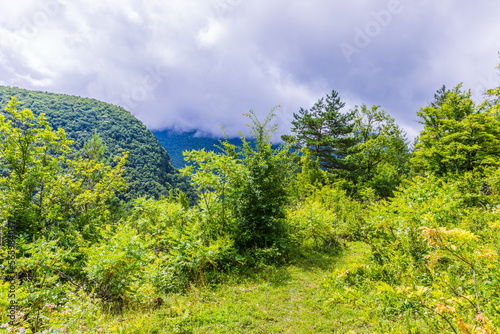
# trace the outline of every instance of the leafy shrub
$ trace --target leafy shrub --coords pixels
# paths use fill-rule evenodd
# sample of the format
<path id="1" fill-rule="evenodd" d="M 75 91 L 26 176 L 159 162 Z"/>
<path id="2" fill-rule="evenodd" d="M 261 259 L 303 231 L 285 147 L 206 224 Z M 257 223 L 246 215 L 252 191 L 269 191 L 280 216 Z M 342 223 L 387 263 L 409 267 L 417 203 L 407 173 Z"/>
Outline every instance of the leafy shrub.
<path id="1" fill-rule="evenodd" d="M 271 135 L 277 128 L 270 123 L 275 114 L 272 110 L 263 122 L 259 121 L 251 110 L 247 115 L 252 122 L 250 134 L 255 138 L 255 143 L 247 140 L 242 133 L 241 138 L 243 145 L 238 148 L 227 141 L 221 143 L 222 152 L 218 153 L 213 152 L 197 151 L 185 153 L 187 162 L 192 163 L 180 171 L 185 175 L 189 176 L 200 195 L 199 205 L 206 219 L 208 230 L 212 232 L 212 237 L 219 236 L 229 236 L 234 242 L 234 246 L 240 254 L 245 254 L 252 250 L 278 248 L 284 246 L 281 250 L 281 254 L 285 255 L 287 232 L 285 224 L 285 207 L 289 200 L 287 183 L 291 178 L 291 162 L 288 146 L 281 146 L 275 150 L 272 146 Z"/>
<path id="2" fill-rule="evenodd" d="M 205 283 L 208 273 L 222 268 L 227 261 L 231 262 L 235 254 L 232 240 L 227 236 L 218 236 L 218 233 L 213 233 L 212 222 L 205 214 L 196 207 L 190 208 L 177 201 L 171 199 L 153 200 L 138 199 L 135 203 L 135 213 L 131 216 L 129 224 L 133 225 L 149 242 L 149 246 L 154 255 L 144 270 L 145 280 L 153 285 L 158 293 L 181 291 L 186 289 L 192 282 Z"/>
<path id="3" fill-rule="evenodd" d="M 179 235 L 180 239 L 170 245 L 171 247 L 168 252 L 157 255 L 156 259 L 146 270 L 145 274 L 148 279 L 159 292 L 163 293 L 185 291 L 192 284 L 205 284 L 209 282 L 207 277 L 210 273 L 221 269 L 224 262 L 231 258 L 233 254 L 232 242 L 226 239 L 222 239 L 206 244 L 199 238 L 187 234 Z"/>
<path id="4" fill-rule="evenodd" d="M 426 331 L 436 331 L 451 330 L 456 333 L 495 333 L 499 325 L 500 313 L 495 306 L 499 299 L 496 287 L 500 282 L 498 247 L 496 239 L 500 227 L 497 206 L 483 205 L 483 201 L 464 201 L 463 190 L 467 180 L 446 181 L 432 177 L 416 177 L 413 181 L 407 182 L 392 200 L 382 202 L 374 207 L 364 231 L 364 239 L 370 244 L 372 251 L 372 261 L 343 275 L 337 275 L 338 282 L 329 284 L 333 288 L 336 284 L 347 287 L 345 297 L 356 296 L 365 301 L 365 308 L 371 303 L 377 303 L 382 314 L 407 318 L 409 328 L 422 319 L 426 325 Z M 483 196 L 491 204 L 499 200 Z M 484 179 L 480 182 L 493 183 Z"/>
<path id="5" fill-rule="evenodd" d="M 50 324 L 51 318 L 61 311 L 68 300 L 68 294 L 75 289 L 74 283 L 65 272 L 70 268 L 73 257 L 70 252 L 57 246 L 57 240 L 49 241 L 41 238 L 27 244 L 23 239 L 18 240 L 19 257 L 16 265 L 18 279 L 10 283 L 2 284 L 0 308 L 8 307 L 8 297 L 6 289 L 10 288 L 10 284 L 18 285 L 15 294 L 17 303 L 16 322 L 18 327 L 24 327 L 36 332 L 45 328 Z M 2 313 L 1 322 L 7 322 Z"/>
<path id="6" fill-rule="evenodd" d="M 92 288 L 103 301 L 110 302 L 115 306 L 120 307 L 129 300 L 129 295 L 133 293 L 133 283 L 139 281 L 142 277 L 142 272 L 153 255 L 149 248 L 149 242 L 133 228 L 124 224 L 120 224 L 114 229 L 107 225 L 102 231 L 103 241 L 98 244 L 91 245 L 82 249 L 87 258 L 86 264 L 84 268 L 88 278 L 92 284 Z"/>
<path id="7" fill-rule="evenodd" d="M 312 190 L 309 196 L 298 202 L 287 210 L 287 220 L 289 225 L 291 236 L 295 243 L 304 246 L 312 246 L 317 249 L 326 249 L 339 246 L 343 240 L 352 240 L 360 238 L 363 224 L 363 207 L 357 202 L 352 200 L 346 195 L 345 191 L 332 186 L 323 186 L 323 187 Z"/>
<path id="8" fill-rule="evenodd" d="M 312 201 L 309 201 L 305 203 L 301 203 L 288 212 L 288 222 L 290 225 L 291 235 L 295 242 L 305 246 L 311 243 L 315 249 L 321 249 L 327 247 L 332 244 L 337 244 L 335 229 L 336 214 L 325 207 L 320 203 Z"/>

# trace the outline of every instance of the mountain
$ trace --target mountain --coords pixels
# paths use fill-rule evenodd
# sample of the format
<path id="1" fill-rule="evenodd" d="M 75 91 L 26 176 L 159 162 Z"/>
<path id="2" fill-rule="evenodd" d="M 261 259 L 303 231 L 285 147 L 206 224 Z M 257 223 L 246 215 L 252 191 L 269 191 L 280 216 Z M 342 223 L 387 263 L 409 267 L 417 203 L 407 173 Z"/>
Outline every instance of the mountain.
<path id="1" fill-rule="evenodd" d="M 226 140 L 223 138 L 216 138 L 203 136 L 199 136 L 196 131 L 184 132 L 179 132 L 166 129 L 168 130 L 154 131 L 152 132 L 157 138 L 159 142 L 168 152 L 172 163 L 175 168 L 181 168 L 186 165 L 183 154 L 184 151 L 199 150 L 204 149 L 207 151 L 221 152 L 219 148 L 221 140 Z M 242 141 L 240 137 L 227 138 L 230 143 L 238 147 L 242 147 Z M 251 145 L 255 145 L 256 141 L 252 138 L 245 138 Z M 280 143 L 273 143 L 273 148 L 277 149 Z"/>
<path id="2" fill-rule="evenodd" d="M 169 130 L 164 130 L 160 131 L 153 131 L 153 133 L 157 138 L 160 143 L 168 152 L 172 163 L 175 168 L 181 168 L 185 166 L 185 160 L 184 162 L 183 152 L 187 150 L 199 150 L 204 149 L 208 151 L 214 151 L 218 152 L 220 151 L 217 147 L 220 143 L 221 137 L 220 139 L 209 137 L 205 137 L 197 136 L 195 131 L 182 133 Z M 240 147 L 242 142 L 240 138 L 229 138 L 229 142 Z"/>
<path id="3" fill-rule="evenodd" d="M 92 99 L 60 94 L 28 90 L 10 87 L 0 86 L 0 105 L 4 108 L 13 95 L 22 103 L 22 107 L 31 109 L 35 115 L 45 113 L 49 123 L 54 128 L 63 128 L 66 132 L 68 138 L 74 141 L 73 148 L 80 151 L 85 143 L 95 132 L 99 135 L 106 146 L 108 155 L 112 157 L 119 155 L 123 152 L 128 151 L 130 155 L 126 166 L 127 172 L 125 176 L 129 184 L 127 197 L 132 198 L 143 196 L 159 197 L 161 195 L 167 195 L 170 189 L 177 188 L 189 192 L 189 186 L 185 180 L 172 165 L 168 153 L 153 134 L 137 119 L 123 108 Z"/>

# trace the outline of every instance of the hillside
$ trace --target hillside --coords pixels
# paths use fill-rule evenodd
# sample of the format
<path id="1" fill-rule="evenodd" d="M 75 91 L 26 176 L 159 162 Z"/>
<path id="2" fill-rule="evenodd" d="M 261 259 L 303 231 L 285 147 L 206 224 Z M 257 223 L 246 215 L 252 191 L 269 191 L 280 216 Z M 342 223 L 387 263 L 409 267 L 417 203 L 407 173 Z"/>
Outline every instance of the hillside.
<path id="1" fill-rule="evenodd" d="M 210 150 L 218 152 L 217 146 L 220 145 L 220 139 L 207 137 L 202 137 L 196 136 L 194 131 L 190 132 L 180 133 L 169 130 L 164 130 L 160 131 L 153 131 L 153 133 L 157 138 L 159 142 L 169 153 L 172 164 L 175 168 L 181 168 L 185 166 L 185 160 L 184 162 L 183 152 L 187 150 L 202 150 L 200 149 Z M 241 145 L 241 138 L 232 138 L 228 141 L 237 146 Z"/>
<path id="2" fill-rule="evenodd" d="M 68 138 L 74 141 L 73 147 L 77 150 L 82 149 L 84 143 L 96 132 L 102 139 L 107 148 L 107 154 L 111 157 L 118 156 L 121 152 L 130 151 L 127 166 L 127 178 L 129 185 L 128 197 L 149 196 L 157 197 L 168 193 L 169 189 L 176 188 L 187 189 L 187 184 L 172 165 L 167 151 L 161 146 L 156 138 L 138 119 L 122 108 L 92 99 L 53 93 L 25 90 L 17 88 L 0 86 L 0 103 L 4 107 L 12 96 L 16 96 L 22 103 L 23 107 L 31 109 L 35 114 L 45 113 L 48 120 L 53 128 L 63 128 L 66 132 Z"/>
<path id="3" fill-rule="evenodd" d="M 183 152 L 187 150 L 200 150 L 204 149 L 208 151 L 220 152 L 219 146 L 220 148 L 222 138 L 217 138 L 202 136 L 197 136 L 195 131 L 185 132 L 181 133 L 170 130 L 163 130 L 159 131 L 152 131 L 162 146 L 168 151 L 172 164 L 176 168 L 183 168 L 186 164 L 184 157 Z M 242 140 L 238 136 L 233 138 L 228 138 L 228 142 L 238 147 L 242 146 Z M 246 138 L 250 143 L 255 144 L 255 140 L 252 138 Z M 280 143 L 273 143 L 273 148 L 277 148 Z"/>

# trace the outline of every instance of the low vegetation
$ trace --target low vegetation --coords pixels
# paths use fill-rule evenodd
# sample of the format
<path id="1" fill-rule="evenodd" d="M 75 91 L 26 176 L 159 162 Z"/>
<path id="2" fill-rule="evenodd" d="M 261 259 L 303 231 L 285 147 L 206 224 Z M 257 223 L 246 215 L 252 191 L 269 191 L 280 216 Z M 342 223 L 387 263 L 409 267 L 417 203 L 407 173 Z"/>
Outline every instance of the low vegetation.
<path id="1" fill-rule="evenodd" d="M 283 138 L 287 143 L 276 147 L 271 144 L 273 111 L 262 122 L 250 111 L 250 141 L 242 135 L 240 147 L 222 140 L 218 152 L 201 150 L 185 152 L 186 166 L 179 172 L 189 179 L 197 195 L 195 204 L 183 191 L 173 190 L 161 197 L 137 197 L 124 201 L 122 195 L 126 188 L 127 152 L 109 158 L 98 132 L 76 151 L 63 129 L 53 130 L 44 116 L 22 108 L 15 98 L 8 102 L 5 113 L 0 116 L 0 204 L 2 279 L 0 286 L 0 324 L 7 333 L 469 333 L 498 333 L 500 326 L 500 276 L 498 235 L 500 231 L 500 89 L 492 89 L 483 103 L 474 102 L 468 92 L 459 87 L 439 90 L 433 103 L 418 112 L 424 128 L 411 149 L 402 131 L 380 107 L 360 106 L 349 112 L 339 112 L 344 105 L 335 91 L 295 116 L 291 135 Z"/>

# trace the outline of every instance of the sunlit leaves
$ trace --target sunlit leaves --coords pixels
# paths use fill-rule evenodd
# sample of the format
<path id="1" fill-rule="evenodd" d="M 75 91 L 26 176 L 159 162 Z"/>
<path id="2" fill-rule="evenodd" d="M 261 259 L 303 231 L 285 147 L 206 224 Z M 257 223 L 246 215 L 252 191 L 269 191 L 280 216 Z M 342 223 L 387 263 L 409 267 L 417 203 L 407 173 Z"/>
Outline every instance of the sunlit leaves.
<path id="1" fill-rule="evenodd" d="M 349 154 L 345 159 L 353 166 L 346 178 L 355 184 L 354 188 L 360 197 L 372 191 L 377 198 L 386 198 L 392 196 L 393 192 L 408 173 L 409 148 L 403 130 L 396 124 L 394 119 L 378 106 L 373 106 L 369 108 L 364 104 L 354 109 L 355 116 L 354 137 L 357 142 L 348 150 Z"/>
<path id="2" fill-rule="evenodd" d="M 52 131 L 43 114 L 37 117 L 28 109 L 19 110 L 19 103 L 14 97 L 6 106 L 6 114 L 0 114 L 0 163 L 3 169 L 3 175 L 0 179 L 0 188 L 7 207 L 9 218 L 17 221 L 19 231 L 31 235 L 41 230 L 43 223 L 39 216 L 44 214 L 47 204 L 47 193 L 61 170 L 65 156 L 69 151 L 69 146 L 71 142 L 67 140 L 63 130 Z"/>
<path id="3" fill-rule="evenodd" d="M 441 176 L 445 176 L 449 174 L 461 174 L 468 171 L 482 171 L 489 167 L 498 167 L 500 163 L 500 122 L 498 118 L 498 105 L 485 102 L 479 105 L 472 101 L 470 92 L 463 92 L 458 85 L 453 91 L 443 89 L 438 97 L 438 102 L 434 103 L 418 112 L 424 125 L 424 129 L 419 136 L 412 162 L 414 169 L 419 172 L 426 171 Z"/>
<path id="4" fill-rule="evenodd" d="M 199 204 L 207 216 L 212 230 L 217 231 L 219 235 L 229 234 L 235 241 L 236 246 L 241 250 L 270 247 L 285 239 L 286 231 L 283 225 L 283 220 L 285 216 L 284 206 L 287 200 L 287 181 L 291 179 L 291 161 L 288 151 L 288 146 L 284 146 L 274 149 L 270 140 L 275 127 L 271 122 L 275 111 L 270 112 L 264 121 L 259 121 L 252 110 L 246 116 L 251 120 L 250 133 L 255 140 L 255 144 L 248 140 L 242 135 L 242 147 L 236 147 L 225 141 L 221 141 L 221 153 L 201 151 L 185 152 L 186 160 L 190 165 L 180 170 L 183 174 L 189 177 L 198 189 L 200 199 Z"/>

